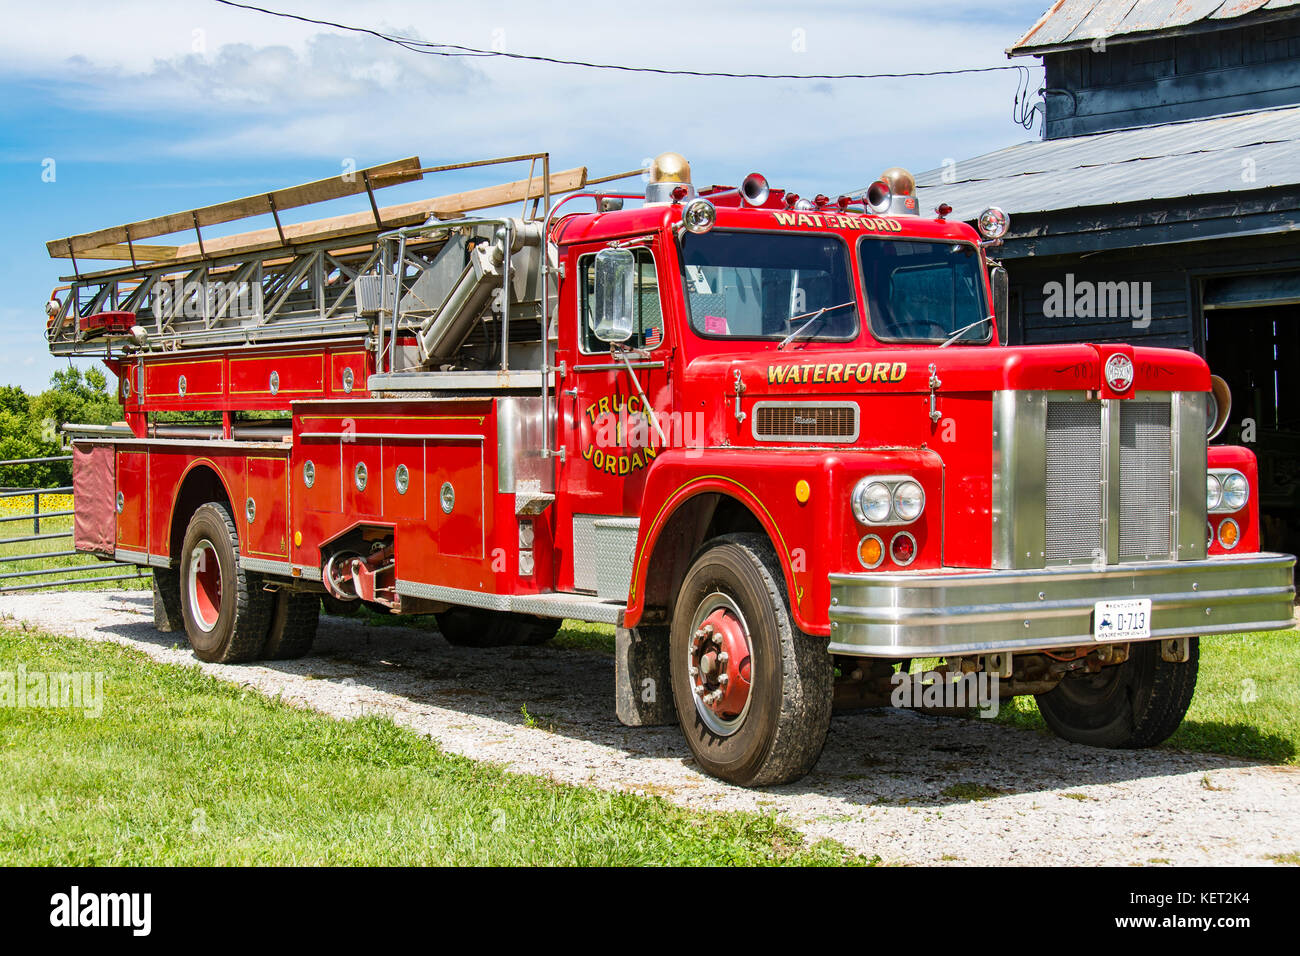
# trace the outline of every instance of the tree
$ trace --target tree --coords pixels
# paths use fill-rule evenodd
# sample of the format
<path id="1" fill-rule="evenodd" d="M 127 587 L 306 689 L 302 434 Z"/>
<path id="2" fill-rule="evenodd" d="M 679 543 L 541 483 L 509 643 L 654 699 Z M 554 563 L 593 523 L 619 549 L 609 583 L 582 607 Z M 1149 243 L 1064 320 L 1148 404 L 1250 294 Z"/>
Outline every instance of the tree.
<path id="1" fill-rule="evenodd" d="M 123 411 L 114 394 L 109 391 L 107 375 L 96 366 L 84 371 L 70 366 L 54 373 L 49 389 L 37 396 L 28 396 L 20 387 L 0 385 L 0 460 L 58 456 L 66 453 L 62 426 L 69 423 L 110 424 L 123 418 Z M 72 472 L 67 461 L 31 465 L 7 466 L 0 471 L 0 484 L 19 487 L 34 487 L 69 484 Z"/>

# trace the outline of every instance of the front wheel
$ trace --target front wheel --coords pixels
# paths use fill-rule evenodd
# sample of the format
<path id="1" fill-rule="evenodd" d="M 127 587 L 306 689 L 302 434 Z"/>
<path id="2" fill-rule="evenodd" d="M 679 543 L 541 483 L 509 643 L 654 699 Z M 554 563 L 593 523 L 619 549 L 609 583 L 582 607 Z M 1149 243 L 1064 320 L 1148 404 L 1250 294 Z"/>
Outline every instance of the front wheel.
<path id="1" fill-rule="evenodd" d="M 1163 660 L 1158 641 L 1132 644 L 1128 660 L 1121 664 L 1105 667 L 1097 674 L 1066 675 L 1052 691 L 1036 697 L 1041 715 L 1055 734 L 1072 742 L 1107 748 L 1145 748 L 1164 742 L 1178 728 L 1191 703 L 1197 677 L 1199 653 L 1198 639 L 1190 638 L 1189 659 L 1181 664 Z"/>
<path id="2" fill-rule="evenodd" d="M 760 786 L 787 783 L 806 775 L 821 754 L 829 728 L 833 690 L 833 667 L 825 640 L 800 633 L 791 618 L 782 569 L 767 538 L 754 534 L 734 534 L 715 539 L 699 553 L 685 577 L 676 601 L 670 636 L 671 672 L 676 712 L 692 753 L 705 772 L 741 786 Z"/>

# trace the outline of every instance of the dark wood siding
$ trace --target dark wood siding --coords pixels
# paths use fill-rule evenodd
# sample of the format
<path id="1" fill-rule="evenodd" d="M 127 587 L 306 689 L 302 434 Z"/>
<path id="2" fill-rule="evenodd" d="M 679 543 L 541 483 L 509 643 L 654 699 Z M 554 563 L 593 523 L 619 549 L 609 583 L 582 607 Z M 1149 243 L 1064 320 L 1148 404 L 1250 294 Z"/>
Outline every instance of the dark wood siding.
<path id="1" fill-rule="evenodd" d="M 1103 50 L 1084 49 L 1044 55 L 1047 88 L 1045 138 L 1052 139 L 1100 131 L 1300 103 L 1300 18 L 1288 18 L 1246 27 L 1187 35 L 1165 36 L 1134 42 L 1110 42 Z"/>
<path id="2" fill-rule="evenodd" d="M 1199 302 L 1201 283 L 1205 277 L 1263 271 L 1300 270 L 1300 238 L 1295 233 L 1109 250 L 1086 256 L 1033 257 L 1017 259 L 1003 258 L 1018 305 L 1018 319 L 1008 331 L 1011 344 L 1038 344 L 1072 341 L 1124 341 L 1204 351 L 1204 326 Z M 1049 282 L 1065 283 L 1068 272 L 1073 274 L 1076 282 L 1151 282 L 1151 322 L 1145 329 L 1135 327 L 1131 318 L 1046 316 L 1044 308 Z"/>

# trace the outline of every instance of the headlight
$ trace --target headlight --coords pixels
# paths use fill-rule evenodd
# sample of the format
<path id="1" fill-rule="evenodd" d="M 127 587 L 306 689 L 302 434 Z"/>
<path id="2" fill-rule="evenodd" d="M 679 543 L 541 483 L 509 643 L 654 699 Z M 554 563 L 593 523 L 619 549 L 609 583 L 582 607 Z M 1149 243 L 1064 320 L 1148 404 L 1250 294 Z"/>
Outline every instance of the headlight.
<path id="1" fill-rule="evenodd" d="M 874 476 L 861 479 L 853 489 L 850 500 L 855 518 L 864 525 L 907 524 L 919 519 L 924 509 L 925 497 L 923 489 L 916 480 L 906 475 Z"/>
<path id="2" fill-rule="evenodd" d="M 896 516 L 904 522 L 914 521 L 921 513 L 924 503 L 924 494 L 922 488 L 914 481 L 903 481 L 895 487 L 893 495 L 893 505 Z"/>
<path id="3" fill-rule="evenodd" d="M 1222 479 L 1222 504 L 1227 510 L 1236 511 L 1244 507 L 1249 499 L 1249 485 L 1244 475 L 1237 473 L 1233 473 Z"/>
<path id="4" fill-rule="evenodd" d="M 1222 513 L 1239 511 L 1246 506 L 1250 498 L 1250 484 L 1243 472 L 1228 468 L 1212 469 L 1207 474 L 1207 511 Z"/>
<path id="5" fill-rule="evenodd" d="M 880 481 L 864 480 L 856 486 L 852 499 L 853 509 L 856 517 L 861 523 L 877 524 L 886 522 L 890 516 L 891 504 L 891 495 L 889 487 Z"/>

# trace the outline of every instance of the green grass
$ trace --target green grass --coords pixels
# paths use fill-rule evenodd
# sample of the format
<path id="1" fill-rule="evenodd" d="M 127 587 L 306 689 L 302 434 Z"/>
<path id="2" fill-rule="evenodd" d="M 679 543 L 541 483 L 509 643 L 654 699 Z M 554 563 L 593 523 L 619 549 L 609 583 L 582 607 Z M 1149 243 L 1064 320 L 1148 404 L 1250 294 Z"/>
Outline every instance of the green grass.
<path id="1" fill-rule="evenodd" d="M 53 557 L 38 556 L 27 560 L 0 562 L 0 574 L 14 573 L 59 568 L 67 569 L 68 573 L 0 579 L 0 587 L 10 588 L 25 585 L 39 586 L 52 581 L 82 577 L 98 577 L 133 572 L 134 568 L 101 561 L 89 555 L 79 554 Z M 0 557 L 54 553 L 73 550 L 71 516 L 40 519 L 39 534 L 65 534 L 69 536 L 43 540 L 0 544 Z M 112 590 L 150 588 L 151 577 L 146 568 L 142 570 L 138 580 L 129 579 L 76 585 L 60 585 L 60 590 Z M 38 533 L 33 520 L 0 521 L 0 539 L 29 536 Z M 24 511 L 31 512 L 31 506 L 27 503 Z"/>
<path id="2" fill-rule="evenodd" d="M 11 626 L 0 628 L 0 671 L 104 672 L 104 712 L 98 719 L 65 709 L 0 707 L 0 864 L 120 865 L 301 864 L 624 864 L 801 865 L 873 863 L 827 840 L 809 846 L 775 815 L 689 812 L 656 797 L 603 792 L 524 776 L 441 752 L 434 743 L 383 718 L 338 721 L 207 677 L 197 669 L 158 664 L 129 648 L 60 638 Z"/>
<path id="3" fill-rule="evenodd" d="M 941 791 L 941 795 L 951 800 L 980 801 L 1004 795 L 1006 791 L 982 784 L 973 782 L 960 782 L 946 787 Z"/>
<path id="4" fill-rule="evenodd" d="M 1300 763 L 1300 632 L 1293 630 L 1201 638 L 1200 657 L 1197 686 L 1187 718 L 1163 747 L 1215 753 L 1276 763 Z M 1049 732 L 1032 697 L 1019 697 L 1003 704 L 997 720 L 1019 727 Z"/>

